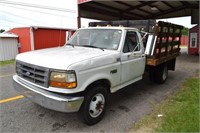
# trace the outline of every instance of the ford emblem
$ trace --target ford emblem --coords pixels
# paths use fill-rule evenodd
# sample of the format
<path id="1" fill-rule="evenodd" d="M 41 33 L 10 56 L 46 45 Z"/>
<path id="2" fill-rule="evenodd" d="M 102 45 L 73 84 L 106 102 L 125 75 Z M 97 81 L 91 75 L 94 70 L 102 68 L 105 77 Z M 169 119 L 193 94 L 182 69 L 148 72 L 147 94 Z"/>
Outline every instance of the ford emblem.
<path id="1" fill-rule="evenodd" d="M 30 76 L 31 73 L 29 72 L 24 73 L 28 76 Z"/>

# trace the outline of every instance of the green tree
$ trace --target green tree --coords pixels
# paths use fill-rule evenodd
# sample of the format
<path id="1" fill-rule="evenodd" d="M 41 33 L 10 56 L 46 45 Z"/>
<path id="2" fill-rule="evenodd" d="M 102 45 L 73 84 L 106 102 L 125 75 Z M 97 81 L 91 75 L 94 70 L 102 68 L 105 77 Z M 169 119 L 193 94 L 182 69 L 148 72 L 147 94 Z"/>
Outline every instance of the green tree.
<path id="1" fill-rule="evenodd" d="M 182 29 L 182 35 L 188 35 L 189 29 L 185 27 Z"/>
<path id="2" fill-rule="evenodd" d="M 0 33 L 3 33 L 5 30 L 4 29 L 0 29 Z"/>

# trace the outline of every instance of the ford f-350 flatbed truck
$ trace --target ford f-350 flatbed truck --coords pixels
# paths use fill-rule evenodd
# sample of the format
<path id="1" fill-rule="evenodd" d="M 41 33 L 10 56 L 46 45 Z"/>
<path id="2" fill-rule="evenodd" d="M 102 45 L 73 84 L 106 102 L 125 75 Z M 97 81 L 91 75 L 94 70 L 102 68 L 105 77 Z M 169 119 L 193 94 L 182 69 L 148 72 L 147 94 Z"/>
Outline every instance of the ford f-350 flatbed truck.
<path id="1" fill-rule="evenodd" d="M 52 110 L 63 112 L 77 112 L 82 120 L 88 125 L 92 125 L 100 121 L 103 117 L 105 113 L 107 104 L 109 100 L 109 94 L 113 93 L 125 87 L 142 79 L 145 71 L 149 71 L 150 79 L 158 83 L 163 83 L 166 81 L 168 74 L 168 70 L 175 70 L 176 57 L 180 54 L 180 42 L 182 26 L 172 24 L 163 22 L 158 22 L 154 29 L 154 33 L 152 34 L 145 33 L 135 28 L 125 27 L 91 27 L 78 29 L 69 41 L 62 47 L 51 48 L 42 50 L 38 50 L 17 55 L 16 60 L 16 75 L 13 76 L 13 84 L 15 89 L 35 103 Z"/>

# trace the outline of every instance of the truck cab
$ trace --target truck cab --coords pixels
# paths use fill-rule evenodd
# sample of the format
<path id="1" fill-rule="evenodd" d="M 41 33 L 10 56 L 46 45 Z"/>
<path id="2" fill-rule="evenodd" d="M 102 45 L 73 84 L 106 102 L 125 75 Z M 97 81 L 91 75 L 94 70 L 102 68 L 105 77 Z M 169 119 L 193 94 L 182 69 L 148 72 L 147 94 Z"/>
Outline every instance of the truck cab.
<path id="1" fill-rule="evenodd" d="M 145 62 L 144 49 L 141 36 L 137 29 L 132 28 L 116 27 L 95 27 L 91 28 L 82 29 L 78 30 L 74 37 L 70 41 L 69 39 L 68 45 L 72 45 L 72 47 L 87 47 L 99 50 L 102 54 L 109 52 L 108 56 L 102 56 L 97 58 L 92 59 L 92 64 L 89 65 L 91 73 L 88 77 L 91 82 L 84 85 L 83 90 L 88 86 L 87 85 L 92 83 L 96 81 L 101 79 L 105 79 L 109 81 L 110 85 L 110 92 L 114 92 L 127 85 L 141 79 L 144 72 L 145 66 Z M 95 70 L 100 67 L 99 71 Z M 83 76 L 81 73 L 77 75 Z M 101 66 L 105 67 L 101 69 Z M 93 72 L 93 68 L 95 68 L 94 70 Z M 83 71 L 85 70 L 78 70 Z"/>

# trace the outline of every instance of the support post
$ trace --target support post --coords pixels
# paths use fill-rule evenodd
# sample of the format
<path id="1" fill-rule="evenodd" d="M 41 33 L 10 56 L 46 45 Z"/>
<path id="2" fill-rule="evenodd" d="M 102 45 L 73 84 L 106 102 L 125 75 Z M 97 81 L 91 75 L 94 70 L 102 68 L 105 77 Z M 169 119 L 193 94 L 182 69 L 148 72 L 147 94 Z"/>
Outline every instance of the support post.
<path id="1" fill-rule="evenodd" d="M 78 28 L 81 28 L 81 23 L 80 10 L 80 5 L 78 3 L 78 11 L 77 24 Z"/>

